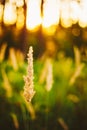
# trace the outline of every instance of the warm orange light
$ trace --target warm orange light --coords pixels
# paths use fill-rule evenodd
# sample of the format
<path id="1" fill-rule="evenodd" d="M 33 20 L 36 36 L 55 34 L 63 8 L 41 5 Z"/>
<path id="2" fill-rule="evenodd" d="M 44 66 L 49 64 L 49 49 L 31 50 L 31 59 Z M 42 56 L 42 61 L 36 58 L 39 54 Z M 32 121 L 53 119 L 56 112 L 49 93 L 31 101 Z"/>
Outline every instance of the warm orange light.
<path id="1" fill-rule="evenodd" d="M 46 32 L 50 34 L 56 33 L 55 32 L 60 20 L 62 26 L 66 28 L 72 26 L 72 24 L 76 24 L 78 21 L 79 26 L 83 28 L 87 27 L 87 0 L 79 0 L 81 1 L 75 0 L 43 0 L 43 13 L 42 11 L 43 17 L 41 14 L 41 6 L 42 0 L 6 0 L 5 3 L 4 9 L 3 11 L 3 6 L 0 2 L 0 24 L 3 20 L 4 24 L 9 25 L 9 24 L 11 25 L 16 23 L 16 27 L 19 29 L 20 29 L 26 24 L 26 28 L 31 31 L 37 31 L 37 30 L 40 26 L 42 23 L 42 31 L 46 33 Z M 24 5 L 24 1 L 27 7 L 26 12 L 26 16 L 24 16 L 24 11 L 23 7 Z M 26 22 L 25 20 L 26 18 Z M 26 23 L 24 23 L 25 21 Z"/>
<path id="2" fill-rule="evenodd" d="M 72 20 L 70 19 L 61 19 L 61 25 L 66 28 L 73 26 L 72 25 Z"/>
<path id="3" fill-rule="evenodd" d="M 85 27 L 87 27 L 87 1 L 86 0 L 80 4 L 80 8 L 79 19 L 79 25 L 84 28 Z"/>
<path id="4" fill-rule="evenodd" d="M 4 16 L 3 20 L 6 25 L 13 24 L 16 22 L 17 15 L 16 12 L 16 6 L 14 4 L 7 2 L 5 3 Z"/>
<path id="5" fill-rule="evenodd" d="M 76 24 L 75 23 L 79 20 L 79 13 L 80 9 L 79 5 L 77 1 L 71 1 L 70 4 L 70 18 L 72 19 L 72 23 Z"/>
<path id="6" fill-rule="evenodd" d="M 27 3 L 27 11 L 26 22 L 26 26 L 28 30 L 33 30 L 38 27 L 41 23 L 41 11 L 40 7 L 41 3 L 41 0 L 28 0 Z"/>
<path id="7" fill-rule="evenodd" d="M 9 0 L 10 3 L 15 4 L 16 4 L 17 7 L 22 7 L 24 4 L 24 0 Z"/>
<path id="8" fill-rule="evenodd" d="M 17 29 L 22 29 L 24 25 L 25 18 L 24 14 L 24 10 L 23 7 L 19 7 L 21 8 L 18 8 L 17 13 L 17 18 L 16 25 Z"/>
<path id="9" fill-rule="evenodd" d="M 59 22 L 59 0 L 45 0 L 43 7 L 43 19 L 42 23 L 43 27 L 49 27 L 53 25 L 57 25 Z"/>
<path id="10" fill-rule="evenodd" d="M 60 11 L 61 17 L 61 25 L 66 28 L 71 26 L 72 25 L 72 21 L 70 17 L 70 12 L 69 1 L 64 1 L 62 2 L 61 3 L 61 7 Z"/>
<path id="11" fill-rule="evenodd" d="M 0 24 L 2 22 L 3 12 L 3 4 L 0 4 Z"/>
<path id="12" fill-rule="evenodd" d="M 15 4 L 16 2 L 16 0 L 6 0 L 4 1 L 8 2 L 12 4 Z"/>
<path id="13" fill-rule="evenodd" d="M 56 31 L 57 25 L 53 25 L 49 27 L 44 27 L 43 26 L 42 31 L 44 35 L 50 35 L 48 36 L 54 35 L 55 31 Z"/>
<path id="14" fill-rule="evenodd" d="M 87 27 L 87 17 L 86 19 L 84 15 L 80 17 L 79 22 L 79 26 L 83 28 Z"/>
<path id="15" fill-rule="evenodd" d="M 18 7 L 22 7 L 24 4 L 24 0 L 16 0 L 16 6 Z"/>

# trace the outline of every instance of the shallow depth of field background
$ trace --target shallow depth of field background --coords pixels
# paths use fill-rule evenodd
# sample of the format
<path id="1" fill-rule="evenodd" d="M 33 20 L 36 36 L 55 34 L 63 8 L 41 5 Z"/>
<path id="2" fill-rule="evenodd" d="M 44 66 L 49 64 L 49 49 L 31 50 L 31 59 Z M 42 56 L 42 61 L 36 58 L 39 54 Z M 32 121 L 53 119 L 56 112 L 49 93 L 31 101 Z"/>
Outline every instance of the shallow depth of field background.
<path id="1" fill-rule="evenodd" d="M 87 130 L 87 1 L 85 0 L 0 0 L 0 130 Z M 24 81 L 23 76 L 26 75 L 28 63 L 27 62 L 27 53 L 30 46 L 34 47 L 33 48 L 33 54 L 34 76 L 34 89 L 36 92 L 31 102 L 30 103 L 26 102 L 23 95 L 24 87 Z"/>

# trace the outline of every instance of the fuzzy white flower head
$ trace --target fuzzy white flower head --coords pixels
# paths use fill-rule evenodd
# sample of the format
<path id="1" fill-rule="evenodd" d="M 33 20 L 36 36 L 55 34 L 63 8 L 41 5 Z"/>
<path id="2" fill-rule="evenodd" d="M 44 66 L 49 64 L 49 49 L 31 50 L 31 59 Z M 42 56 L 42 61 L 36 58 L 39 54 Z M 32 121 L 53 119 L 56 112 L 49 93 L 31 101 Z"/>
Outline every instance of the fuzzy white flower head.
<path id="1" fill-rule="evenodd" d="M 27 75 L 25 76 L 24 77 L 25 84 L 24 89 L 24 96 L 27 101 L 30 102 L 33 97 L 35 93 L 34 89 L 33 91 L 34 86 L 33 81 L 34 76 L 33 75 L 33 50 L 32 45 L 29 49 L 29 51 L 27 55 L 28 56 L 27 60 L 28 60 Z"/>

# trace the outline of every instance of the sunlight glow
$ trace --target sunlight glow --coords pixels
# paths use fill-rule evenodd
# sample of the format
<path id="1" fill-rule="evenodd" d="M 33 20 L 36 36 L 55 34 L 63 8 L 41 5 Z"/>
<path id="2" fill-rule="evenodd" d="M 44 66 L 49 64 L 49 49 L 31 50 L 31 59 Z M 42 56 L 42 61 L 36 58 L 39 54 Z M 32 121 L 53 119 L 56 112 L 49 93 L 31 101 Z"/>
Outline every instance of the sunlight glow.
<path id="1" fill-rule="evenodd" d="M 61 7 L 60 11 L 61 19 L 60 17 L 61 21 L 61 25 L 66 28 L 72 26 L 72 21 L 70 17 L 70 8 L 69 4 L 70 4 L 69 0 L 67 1 L 62 1 L 61 3 Z"/>
<path id="2" fill-rule="evenodd" d="M 16 23 L 17 14 L 16 13 L 16 6 L 14 4 L 7 2 L 5 4 L 4 15 L 4 19 L 3 17 L 4 24 L 8 25 L 11 24 L 11 25 Z"/>
<path id="3" fill-rule="evenodd" d="M 79 19 L 79 13 L 80 9 L 79 5 L 77 1 L 71 1 L 70 4 L 70 18 L 72 19 L 72 23 L 75 24 Z"/>
<path id="4" fill-rule="evenodd" d="M 59 0 L 45 0 L 43 7 L 43 19 L 42 23 L 43 27 L 49 27 L 53 25 L 57 25 L 59 22 Z"/>
<path id="5" fill-rule="evenodd" d="M 17 18 L 16 25 L 17 29 L 22 29 L 24 25 L 25 18 L 24 14 L 24 10 L 23 7 L 21 7 L 17 9 Z"/>
<path id="6" fill-rule="evenodd" d="M 24 4 L 24 0 L 9 0 L 10 3 L 15 4 L 16 4 L 17 7 L 22 7 Z"/>
<path id="7" fill-rule="evenodd" d="M 0 4 L 0 24 L 2 22 L 3 14 L 3 4 Z"/>
<path id="8" fill-rule="evenodd" d="M 28 30 L 33 30 L 37 28 L 41 23 L 42 19 L 41 18 L 41 11 L 40 7 L 41 5 L 41 0 L 36 0 L 38 1 L 34 0 L 28 0 L 27 3 L 27 9 L 26 22 L 26 26 Z"/>
<path id="9" fill-rule="evenodd" d="M 12 3 L 10 4 L 15 4 L 16 2 L 16 0 L 9 0 L 6 2 Z"/>
<path id="10" fill-rule="evenodd" d="M 7 25 L 11 25 L 15 24 L 18 29 L 21 29 L 26 23 L 26 28 L 31 31 L 36 31 L 38 30 L 41 25 L 42 27 L 42 31 L 45 33 L 52 35 L 56 30 L 59 24 L 59 23 L 65 28 L 71 27 L 74 24 L 78 23 L 80 27 L 84 28 L 87 27 L 87 0 L 42 0 L 44 1 L 40 0 L 7 0 L 5 1 L 5 5 L 4 7 L 1 3 L 0 6 L 0 23 L 2 22 Z M 25 3 L 26 8 L 25 10 L 24 5 Z"/>
<path id="11" fill-rule="evenodd" d="M 87 1 L 85 0 L 83 0 L 80 5 L 80 10 L 79 21 L 79 25 L 84 28 L 85 27 L 87 27 Z"/>
<path id="12" fill-rule="evenodd" d="M 16 6 L 18 7 L 22 7 L 24 4 L 24 0 L 16 0 Z"/>

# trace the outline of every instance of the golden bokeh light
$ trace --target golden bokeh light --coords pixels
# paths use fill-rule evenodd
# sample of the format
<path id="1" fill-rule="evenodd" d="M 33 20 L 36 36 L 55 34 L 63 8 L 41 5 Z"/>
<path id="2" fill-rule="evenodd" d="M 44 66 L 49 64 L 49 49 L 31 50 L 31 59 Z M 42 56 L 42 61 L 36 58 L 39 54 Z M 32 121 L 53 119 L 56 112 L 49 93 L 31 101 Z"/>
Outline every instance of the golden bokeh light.
<path id="1" fill-rule="evenodd" d="M 18 7 L 22 7 L 24 4 L 24 0 L 16 0 L 16 6 Z"/>
<path id="2" fill-rule="evenodd" d="M 16 5 L 9 2 L 6 2 L 5 5 L 4 11 L 4 15 L 3 20 L 4 24 L 8 25 L 11 24 L 11 25 L 16 23 L 17 16 L 16 11 Z"/>
<path id="3" fill-rule="evenodd" d="M 44 34 L 53 35 L 55 33 L 57 26 L 59 23 L 59 18 L 60 12 L 59 14 L 60 10 L 59 12 L 60 8 L 59 7 L 60 3 L 59 0 L 45 0 L 44 4 L 43 5 L 43 12 L 42 25 L 43 29 L 42 27 L 43 30 L 42 30 Z"/>
<path id="4" fill-rule="evenodd" d="M 28 0 L 27 3 L 27 9 L 26 22 L 26 26 L 28 30 L 32 30 L 32 31 L 38 27 L 41 23 L 42 19 L 41 18 L 41 11 L 40 7 L 41 3 L 41 0 L 36 0 L 38 1 L 34 0 Z"/>
<path id="5" fill-rule="evenodd" d="M 45 0 L 43 7 L 43 18 L 42 25 L 43 27 L 47 27 L 47 28 L 53 25 L 57 25 L 59 22 L 59 0 Z"/>
<path id="6" fill-rule="evenodd" d="M 24 0 L 9 0 L 10 3 L 15 4 L 16 4 L 17 7 L 22 7 L 24 4 Z"/>
<path id="7" fill-rule="evenodd" d="M 26 29 L 30 31 L 37 31 L 39 28 L 41 24 L 42 26 L 42 31 L 44 32 L 48 32 L 46 33 L 51 34 L 55 33 L 57 26 L 60 24 L 65 28 L 71 27 L 74 24 L 78 23 L 80 27 L 84 28 L 87 27 L 87 1 L 85 0 L 76 1 L 74 0 L 39 0 L 35 1 L 37 0 L 6 0 L 5 3 L 5 5 L 1 4 L 0 5 L 0 23 L 2 22 L 6 25 L 11 25 L 15 24 L 18 29 L 22 29 L 26 24 Z"/>
<path id="8" fill-rule="evenodd" d="M 79 26 L 83 27 L 81 28 L 87 27 L 87 1 L 85 1 L 81 3 L 80 6 L 79 21 Z"/>
<path id="9" fill-rule="evenodd" d="M 3 4 L 0 4 L 0 24 L 2 22 L 3 16 Z"/>
<path id="10" fill-rule="evenodd" d="M 70 8 L 69 4 L 71 3 L 69 1 L 64 1 L 62 2 L 61 3 L 60 11 L 61 19 L 60 17 L 61 21 L 61 25 L 66 28 L 72 26 L 72 21 L 70 17 Z M 69 2 L 70 3 L 66 3 L 68 2 Z"/>
<path id="11" fill-rule="evenodd" d="M 44 27 L 43 25 L 42 32 L 44 35 L 49 35 L 49 36 L 53 35 L 56 31 L 57 25 L 52 25 L 48 27 Z"/>
<path id="12" fill-rule="evenodd" d="M 17 29 L 22 29 L 24 25 L 25 20 L 24 11 L 23 7 L 21 7 L 17 9 L 17 18 L 16 25 Z"/>
<path id="13" fill-rule="evenodd" d="M 70 4 L 70 17 L 72 20 L 73 25 L 74 24 L 78 22 L 77 21 L 79 20 L 79 13 L 80 9 L 79 5 L 77 1 L 71 1 Z"/>

